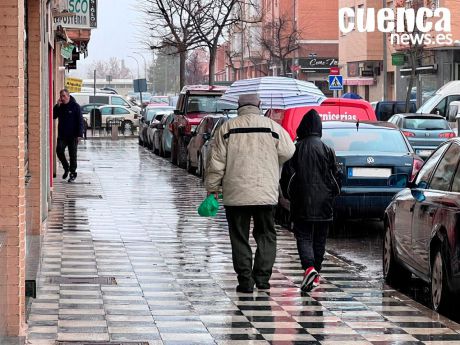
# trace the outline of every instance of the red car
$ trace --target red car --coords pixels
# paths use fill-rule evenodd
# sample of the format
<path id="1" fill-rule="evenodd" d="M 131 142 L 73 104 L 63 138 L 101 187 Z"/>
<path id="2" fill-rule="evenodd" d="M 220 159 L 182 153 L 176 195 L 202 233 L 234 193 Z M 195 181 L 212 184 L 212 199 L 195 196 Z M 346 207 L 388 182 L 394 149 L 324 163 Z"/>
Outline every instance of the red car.
<path id="1" fill-rule="evenodd" d="M 360 100 L 341 98 L 328 98 L 319 106 L 311 106 L 301 107 L 284 110 L 268 110 L 265 116 L 267 116 L 281 125 L 290 135 L 293 140 L 296 138 L 296 131 L 303 117 L 309 110 L 313 108 L 317 110 L 323 121 L 362 121 L 372 122 L 377 121 L 375 113 L 370 103 L 364 100 Z"/>
<path id="2" fill-rule="evenodd" d="M 187 162 L 187 147 L 194 131 L 204 116 L 222 112 L 218 108 L 218 101 L 227 88 L 220 86 L 195 85 L 185 86 L 181 92 L 174 113 L 174 120 L 170 127 L 173 137 L 171 147 L 171 162 L 182 168 L 186 168 Z"/>

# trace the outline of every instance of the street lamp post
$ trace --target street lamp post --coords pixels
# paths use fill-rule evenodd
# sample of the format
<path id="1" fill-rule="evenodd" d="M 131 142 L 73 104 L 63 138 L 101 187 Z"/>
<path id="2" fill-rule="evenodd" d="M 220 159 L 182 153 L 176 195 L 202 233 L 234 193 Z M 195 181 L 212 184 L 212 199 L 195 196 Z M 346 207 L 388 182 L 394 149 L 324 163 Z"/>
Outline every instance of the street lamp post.
<path id="1" fill-rule="evenodd" d="M 138 79 L 140 79 L 139 68 L 139 64 L 138 60 L 134 57 L 130 55 L 131 56 L 126 56 L 135 60 L 137 64 L 137 71 Z M 139 91 L 140 95 L 140 99 L 141 105 L 141 107 L 143 102 L 142 97 L 142 93 L 143 92 Z"/>
<path id="2" fill-rule="evenodd" d="M 148 80 L 147 75 L 147 63 L 145 57 L 141 54 L 137 52 L 134 52 L 134 54 L 136 54 L 142 57 L 142 58 L 144 62 L 144 75 L 146 80 Z"/>

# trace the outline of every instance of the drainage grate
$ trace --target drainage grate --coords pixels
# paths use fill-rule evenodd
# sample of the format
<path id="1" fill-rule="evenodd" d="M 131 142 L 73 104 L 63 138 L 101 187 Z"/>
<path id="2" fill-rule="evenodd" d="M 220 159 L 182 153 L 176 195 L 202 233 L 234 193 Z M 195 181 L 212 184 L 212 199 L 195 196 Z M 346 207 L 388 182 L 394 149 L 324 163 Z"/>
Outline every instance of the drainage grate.
<path id="1" fill-rule="evenodd" d="M 139 341 L 132 342 L 121 341 L 123 342 L 117 341 L 108 341 L 110 342 L 105 341 L 101 342 L 95 341 L 64 341 L 56 340 L 56 341 L 55 345 L 149 345 L 149 343 L 145 341 Z"/>
<path id="2" fill-rule="evenodd" d="M 51 284 L 90 284 L 111 285 L 117 285 L 117 283 L 115 277 L 64 277 L 60 276 L 58 277 L 49 277 L 48 279 L 48 283 Z"/>
<path id="3" fill-rule="evenodd" d="M 79 199 L 103 199 L 102 195 L 94 195 L 76 194 L 66 194 L 66 198 Z"/>

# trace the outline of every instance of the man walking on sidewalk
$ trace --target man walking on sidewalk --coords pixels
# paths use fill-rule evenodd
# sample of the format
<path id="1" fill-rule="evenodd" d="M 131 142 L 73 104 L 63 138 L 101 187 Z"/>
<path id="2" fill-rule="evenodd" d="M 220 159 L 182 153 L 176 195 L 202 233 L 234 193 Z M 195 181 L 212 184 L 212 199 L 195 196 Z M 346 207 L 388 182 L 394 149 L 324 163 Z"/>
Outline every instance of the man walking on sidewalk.
<path id="1" fill-rule="evenodd" d="M 295 153 L 291 160 L 284 165 L 280 182 L 283 194 L 290 200 L 290 208 L 291 218 L 294 222 L 294 231 L 297 241 L 298 250 L 303 270 L 305 271 L 301 286 L 302 291 L 307 292 L 319 284 L 319 273 L 321 269 L 325 251 L 328 229 L 333 219 L 333 200 L 340 193 L 339 174 L 334 150 L 321 141 L 322 133 L 322 121 L 316 110 L 311 109 L 303 118 L 297 130 L 297 141 Z"/>
<path id="2" fill-rule="evenodd" d="M 53 109 L 53 119 L 59 119 L 57 145 L 56 150 L 57 156 L 61 162 L 64 170 L 63 179 L 67 178 L 70 171 L 70 177 L 68 182 L 73 182 L 77 176 L 77 149 L 79 140 L 83 137 L 84 129 L 84 121 L 80 107 L 73 97 L 69 93 L 67 89 L 60 90 L 60 96 L 58 102 Z M 65 153 L 66 146 L 68 149 L 70 161 L 70 165 L 66 158 Z"/>
<path id="3" fill-rule="evenodd" d="M 239 101 L 238 116 L 224 123 L 216 133 L 206 171 L 205 184 L 208 193 L 217 193 L 222 187 L 225 208 L 232 248 L 233 265 L 238 277 L 237 292 L 253 293 L 254 283 L 260 289 L 270 289 L 269 281 L 276 255 L 276 232 L 274 226 L 274 207 L 278 202 L 279 180 L 280 166 L 294 154 L 295 147 L 288 133 L 280 126 L 269 118 L 261 116 L 259 108 L 260 100 L 256 94 L 241 95 Z M 252 216 L 254 224 L 253 235 L 257 245 L 253 267 L 252 262 L 252 252 L 249 242 L 250 222 Z"/>

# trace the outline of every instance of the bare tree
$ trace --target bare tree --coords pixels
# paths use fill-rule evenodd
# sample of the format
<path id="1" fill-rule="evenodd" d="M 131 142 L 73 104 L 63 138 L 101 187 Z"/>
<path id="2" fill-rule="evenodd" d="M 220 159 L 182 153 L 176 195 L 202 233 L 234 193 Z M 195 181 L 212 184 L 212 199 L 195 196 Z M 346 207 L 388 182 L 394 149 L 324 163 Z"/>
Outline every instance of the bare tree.
<path id="1" fill-rule="evenodd" d="M 197 31 L 202 42 L 209 49 L 209 75 L 208 79 L 209 85 L 214 85 L 215 69 L 215 62 L 220 41 L 221 41 L 224 29 L 242 20 L 241 16 L 242 10 L 241 8 L 242 4 L 242 0 L 196 0 L 200 7 L 199 15 L 194 18 L 194 23 Z"/>
<path id="2" fill-rule="evenodd" d="M 190 53 L 186 63 L 186 78 L 187 84 L 200 84 L 205 82 L 206 76 L 206 72 L 203 67 L 202 62 L 200 58 L 200 51 L 195 51 Z"/>
<path id="3" fill-rule="evenodd" d="M 149 44 L 149 49 L 160 50 L 164 50 L 169 47 L 172 55 L 178 54 L 180 58 L 180 89 L 185 85 L 185 73 L 187 53 L 190 50 L 198 46 L 200 42 L 200 37 L 195 27 L 201 23 L 194 17 L 203 18 L 199 13 L 201 6 L 200 2 L 195 0 L 145 0 L 142 6 L 142 10 L 146 16 L 146 27 L 151 34 L 150 39 L 152 40 Z"/>
<path id="4" fill-rule="evenodd" d="M 112 57 L 107 60 L 101 60 L 93 62 L 89 67 L 87 71 L 87 78 L 94 78 L 94 71 L 96 71 L 96 78 L 105 78 L 110 75 L 113 79 L 125 79 L 130 77 L 132 73 L 131 73 L 130 69 L 126 67 L 123 60 L 120 61 L 117 57 Z"/>
<path id="5" fill-rule="evenodd" d="M 301 33 L 295 26 L 294 22 L 288 18 L 290 16 L 281 16 L 273 21 L 269 22 L 263 26 L 263 33 L 260 38 L 260 43 L 263 49 L 268 53 L 269 59 L 280 64 L 281 71 L 281 75 L 285 75 L 287 67 L 287 59 L 290 54 L 299 49 L 298 41 L 300 37 Z"/>

